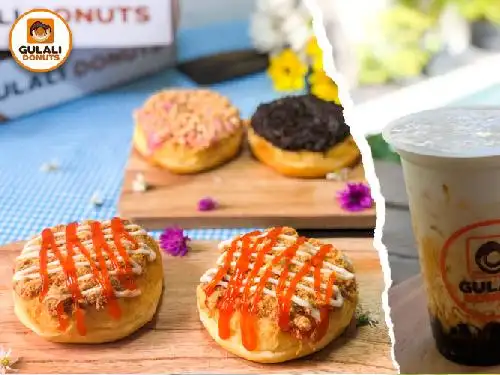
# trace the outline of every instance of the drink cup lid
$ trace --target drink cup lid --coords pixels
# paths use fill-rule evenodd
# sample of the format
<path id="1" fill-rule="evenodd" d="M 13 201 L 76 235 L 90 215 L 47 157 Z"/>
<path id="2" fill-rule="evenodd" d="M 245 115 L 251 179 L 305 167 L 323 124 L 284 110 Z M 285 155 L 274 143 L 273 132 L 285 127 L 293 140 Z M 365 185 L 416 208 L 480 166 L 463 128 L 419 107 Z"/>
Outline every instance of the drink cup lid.
<path id="1" fill-rule="evenodd" d="M 394 121 L 385 127 L 382 134 L 384 139 L 398 152 L 404 152 L 422 155 L 449 158 L 468 158 L 500 156 L 500 107 L 446 107 L 438 109 L 429 110 L 409 115 Z"/>

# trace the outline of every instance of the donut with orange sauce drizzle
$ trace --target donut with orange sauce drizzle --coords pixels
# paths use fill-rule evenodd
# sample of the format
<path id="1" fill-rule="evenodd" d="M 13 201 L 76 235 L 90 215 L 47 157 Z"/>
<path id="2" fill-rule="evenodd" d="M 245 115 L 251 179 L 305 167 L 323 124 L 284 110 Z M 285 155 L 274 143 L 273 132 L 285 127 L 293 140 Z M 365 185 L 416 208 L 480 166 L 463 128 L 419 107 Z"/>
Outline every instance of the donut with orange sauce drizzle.
<path id="1" fill-rule="evenodd" d="M 234 354 L 252 361 L 266 363 L 282 362 L 308 355 L 321 349 L 341 334 L 352 320 L 357 305 L 358 295 L 353 266 L 347 257 L 333 245 L 316 240 L 299 236 L 293 228 L 277 227 L 248 233 L 223 242 L 218 246 L 222 253 L 217 260 L 215 267 L 208 270 L 202 275 L 197 291 L 197 302 L 201 321 L 214 340 L 224 348 Z"/>
<path id="2" fill-rule="evenodd" d="M 163 270 L 160 251 L 157 244 L 143 228 L 127 220 L 116 217 L 106 221 L 86 221 L 48 228 L 26 242 L 20 255 L 16 258 L 13 281 L 15 312 L 20 321 L 35 333 L 49 341 L 71 343 L 98 343 L 114 341 L 130 335 L 153 318 L 161 296 L 163 285 Z"/>

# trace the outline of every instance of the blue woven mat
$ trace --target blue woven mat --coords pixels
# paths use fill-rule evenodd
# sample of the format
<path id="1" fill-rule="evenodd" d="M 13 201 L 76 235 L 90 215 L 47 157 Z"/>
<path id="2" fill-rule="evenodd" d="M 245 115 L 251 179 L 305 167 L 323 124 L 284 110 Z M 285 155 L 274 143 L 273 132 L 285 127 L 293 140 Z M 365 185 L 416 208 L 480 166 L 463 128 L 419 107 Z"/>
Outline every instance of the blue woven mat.
<path id="1" fill-rule="evenodd" d="M 48 226 L 87 218 L 104 219 L 115 215 L 125 164 L 130 150 L 133 125 L 131 114 L 153 91 L 170 86 L 196 86 L 188 79 L 173 69 L 126 86 L 103 93 L 97 94 L 16 120 L 0 127 L 0 244 L 22 239 Z M 222 50 L 249 47 L 246 23 L 235 23 L 217 27 L 212 26 L 203 30 L 181 32 L 179 36 L 180 59 L 184 59 Z M 267 76 L 263 73 L 214 86 L 218 90 L 229 97 L 241 110 L 243 116 L 250 116 L 260 102 L 272 100 L 277 97 Z M 217 239 L 228 238 L 246 229 L 205 229 L 187 231 L 191 239 Z M 61 169 L 48 173 L 40 172 L 40 166 L 56 158 Z M 473 98 L 474 104 L 488 102 L 487 97 L 499 98 L 500 89 Z M 97 209 L 89 202 L 95 191 L 103 198 L 103 205 Z"/>
<path id="2" fill-rule="evenodd" d="M 133 126 L 131 114 L 153 92 L 159 89 L 176 86 L 195 87 L 194 82 L 172 69 L 123 87 L 90 96 L 10 122 L 0 127 L 0 244 L 22 239 L 52 225 L 85 219 L 105 219 L 117 214 L 116 206 L 121 188 L 124 168 L 130 151 Z M 213 25 L 200 30 L 181 31 L 179 35 L 179 56 L 183 60 L 220 51 L 250 47 L 245 21 L 218 25 Z M 263 73 L 215 86 L 220 92 L 230 97 L 241 110 L 243 116 L 249 116 L 260 102 L 274 99 L 277 95 L 273 90 L 269 79 Z M 247 229 L 205 229 L 187 231 L 191 239 L 220 239 L 230 237 Z M 49 173 L 40 171 L 41 166 L 54 159 L 58 161 L 61 169 Z M 96 191 L 103 200 L 103 205 L 97 209 L 89 200 Z M 221 32 L 226 38 L 220 38 Z"/>

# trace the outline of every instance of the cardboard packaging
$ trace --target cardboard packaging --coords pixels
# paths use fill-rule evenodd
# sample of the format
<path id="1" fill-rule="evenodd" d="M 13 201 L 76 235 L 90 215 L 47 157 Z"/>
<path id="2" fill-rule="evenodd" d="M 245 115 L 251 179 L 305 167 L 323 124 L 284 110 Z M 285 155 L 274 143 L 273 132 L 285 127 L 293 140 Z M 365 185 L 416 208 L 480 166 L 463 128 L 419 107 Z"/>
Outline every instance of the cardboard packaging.
<path id="1" fill-rule="evenodd" d="M 31 73 L 19 67 L 15 61 L 10 58 L 0 61 L 0 121 L 6 121 L 38 110 L 56 105 L 86 95 L 86 94 L 129 82 L 140 77 L 157 72 L 173 64 L 175 60 L 174 46 L 161 47 L 126 49 L 103 49 L 74 51 L 68 60 L 61 68 L 49 73 Z"/>
<path id="2" fill-rule="evenodd" d="M 178 11 L 178 0 L 145 0 L 141 2 L 134 0 L 13 0 L 1 0 L 0 5 L 0 50 L 8 50 L 10 27 L 19 16 L 29 10 L 43 7 L 56 12 L 68 22 L 73 34 L 73 45 L 77 48 L 122 48 L 156 46 L 163 46 L 172 44 L 174 37 L 174 32 Z"/>
<path id="3" fill-rule="evenodd" d="M 75 48 L 66 63 L 55 71 L 47 73 L 31 73 L 18 66 L 8 52 L 0 52 L 0 122 L 5 121 L 71 100 L 93 92 L 124 84 L 174 65 L 176 61 L 175 34 L 179 12 L 177 0 L 146 0 L 138 6 L 136 0 L 88 0 L 84 2 L 80 0 L 43 0 L 43 6 L 49 9 L 58 11 L 69 23 L 72 30 Z M 19 15 L 25 11 L 41 6 L 30 0 L 0 2 L 0 51 L 8 51 L 8 35 L 11 25 Z"/>

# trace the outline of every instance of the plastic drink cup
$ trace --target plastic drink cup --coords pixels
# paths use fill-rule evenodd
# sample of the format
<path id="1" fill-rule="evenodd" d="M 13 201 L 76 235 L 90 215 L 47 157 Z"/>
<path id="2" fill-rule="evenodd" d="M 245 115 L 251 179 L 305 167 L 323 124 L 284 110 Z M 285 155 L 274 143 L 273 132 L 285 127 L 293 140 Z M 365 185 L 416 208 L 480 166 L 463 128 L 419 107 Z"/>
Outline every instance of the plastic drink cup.
<path id="1" fill-rule="evenodd" d="M 438 349 L 443 356 L 455 362 L 468 365 L 489 365 L 500 364 L 500 109 L 482 108 L 444 108 L 414 114 L 395 121 L 384 128 L 383 137 L 400 154 L 409 202 L 413 229 L 418 246 L 419 256 L 426 292 L 432 331 Z"/>

